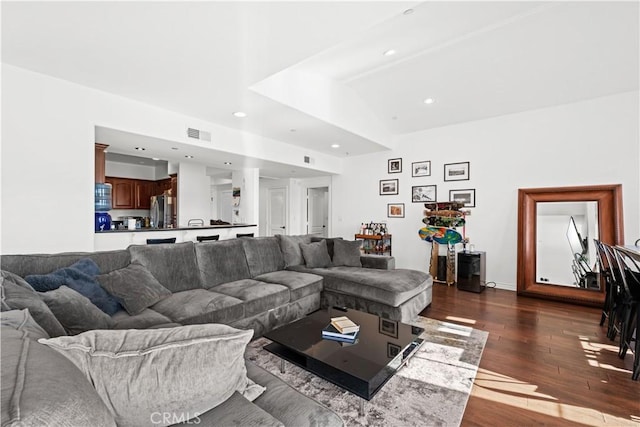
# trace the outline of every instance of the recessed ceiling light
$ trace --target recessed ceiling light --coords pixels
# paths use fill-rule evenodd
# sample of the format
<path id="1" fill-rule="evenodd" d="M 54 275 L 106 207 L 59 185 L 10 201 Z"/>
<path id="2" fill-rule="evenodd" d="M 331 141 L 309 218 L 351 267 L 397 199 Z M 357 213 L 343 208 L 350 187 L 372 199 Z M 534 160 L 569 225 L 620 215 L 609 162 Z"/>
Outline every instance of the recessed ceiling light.
<path id="1" fill-rule="evenodd" d="M 161 158 L 153 157 L 152 160 L 157 161 L 161 160 L 159 159 Z"/>
<path id="2" fill-rule="evenodd" d="M 291 132 L 296 132 L 296 129 L 295 128 L 291 128 L 290 131 Z"/>
<path id="3" fill-rule="evenodd" d="M 146 149 L 143 147 L 135 147 L 135 150 L 141 151 L 145 151 Z"/>
<path id="4" fill-rule="evenodd" d="M 414 11 L 413 9 L 408 9 L 404 11 L 403 14 L 405 15 L 409 15 L 415 12 Z"/>
<path id="5" fill-rule="evenodd" d="M 338 148 L 341 146 L 338 144 L 332 144 L 331 147 L 334 148 Z"/>
<path id="6" fill-rule="evenodd" d="M 191 159 L 195 157 L 192 155 L 185 155 L 185 158 Z"/>
<path id="7" fill-rule="evenodd" d="M 239 118 L 243 118 L 247 116 L 247 114 L 241 111 L 237 111 L 233 113 L 234 116 Z"/>
<path id="8" fill-rule="evenodd" d="M 432 104 L 434 103 L 434 99 L 430 98 L 428 98 L 423 101 L 426 104 Z"/>
<path id="9" fill-rule="evenodd" d="M 223 163 L 226 165 L 231 165 L 232 163 L 233 162 L 229 162 L 227 161 Z"/>
<path id="10" fill-rule="evenodd" d="M 174 150 L 178 150 L 178 148 L 177 147 L 173 147 L 170 149 Z"/>
<path id="11" fill-rule="evenodd" d="M 388 49 L 390 50 L 386 50 L 383 54 L 385 56 L 391 56 L 395 54 L 396 52 L 396 50 L 392 49 Z"/>

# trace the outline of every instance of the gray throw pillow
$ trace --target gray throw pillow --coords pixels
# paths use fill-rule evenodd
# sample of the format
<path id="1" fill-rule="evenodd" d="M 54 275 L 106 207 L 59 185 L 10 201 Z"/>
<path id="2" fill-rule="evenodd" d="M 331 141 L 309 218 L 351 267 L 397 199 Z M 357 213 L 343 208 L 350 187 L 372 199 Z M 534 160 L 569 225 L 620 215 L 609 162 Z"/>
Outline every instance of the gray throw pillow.
<path id="1" fill-rule="evenodd" d="M 38 324 L 47 332 L 50 337 L 55 337 L 67 334 L 64 328 L 51 310 L 44 302 L 33 288 L 21 277 L 7 271 L 2 271 L 0 275 L 0 294 L 2 295 L 3 305 L 13 310 L 28 309 L 31 315 Z"/>
<path id="2" fill-rule="evenodd" d="M 166 425 L 179 420 L 190 419 L 221 404 L 237 391 L 243 394 L 255 395 L 255 388 L 265 389 L 248 380 L 244 356 L 245 349 L 253 334 L 253 330 L 241 330 L 220 324 L 198 324 L 165 329 L 91 331 L 72 337 L 63 337 L 38 341 L 55 349 L 76 364 L 94 386 L 115 417 L 118 426 Z M 153 416 L 158 413 L 170 415 L 165 417 Z"/>
<path id="3" fill-rule="evenodd" d="M 334 240 L 334 247 L 333 266 L 339 266 L 362 267 L 362 264 L 360 259 L 361 253 L 360 248 L 362 244 L 361 240 L 352 241 L 344 240 Z"/>
<path id="4" fill-rule="evenodd" d="M 305 244 L 301 242 L 300 246 L 307 268 L 323 268 L 330 267 L 332 263 L 328 253 L 326 241 L 322 240 L 323 241 Z"/>
<path id="5" fill-rule="evenodd" d="M 278 239 L 281 250 L 283 254 L 285 264 L 285 268 L 297 265 L 304 265 L 305 263 L 300 246 L 301 243 L 307 244 L 311 242 L 311 235 L 298 235 L 294 236 L 284 235 L 275 235 Z"/>
<path id="6" fill-rule="evenodd" d="M 89 330 L 98 329 L 109 329 L 113 327 L 114 322 L 111 318 L 92 303 L 89 299 L 72 289 L 65 286 L 62 286 L 52 291 L 40 293 L 41 297 L 60 322 L 69 335 L 75 335 Z"/>
<path id="7" fill-rule="evenodd" d="M 110 294 L 118 298 L 125 309 L 131 316 L 136 315 L 163 299 L 173 294 L 170 291 L 160 284 L 157 279 L 153 276 L 145 266 L 138 262 L 134 262 L 122 269 L 116 270 L 96 277 L 101 286 Z"/>
<path id="8" fill-rule="evenodd" d="M 24 309 L 20 310 L 13 310 L 0 313 L 0 322 L 2 326 L 8 326 L 20 331 L 26 332 L 28 337 L 36 340 L 40 338 L 49 338 L 48 334 L 31 316 L 28 309 Z"/>

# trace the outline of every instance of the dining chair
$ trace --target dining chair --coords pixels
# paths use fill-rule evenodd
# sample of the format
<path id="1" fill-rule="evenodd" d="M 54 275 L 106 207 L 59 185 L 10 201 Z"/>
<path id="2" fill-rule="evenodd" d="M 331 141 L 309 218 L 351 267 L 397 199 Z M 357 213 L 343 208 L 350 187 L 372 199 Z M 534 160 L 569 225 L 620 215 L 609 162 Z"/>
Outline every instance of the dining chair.
<path id="1" fill-rule="evenodd" d="M 605 285 L 605 299 L 602 310 L 600 322 L 600 326 L 603 326 L 607 321 L 607 337 L 611 339 L 615 339 L 615 332 L 613 326 L 615 322 L 615 316 L 616 304 L 618 296 L 618 287 L 612 275 L 611 264 L 609 253 L 604 244 L 597 239 L 593 239 L 596 247 L 597 260 L 600 272 Z"/>
<path id="2" fill-rule="evenodd" d="M 624 358 L 629 348 L 633 349 L 634 357 L 632 379 L 638 380 L 640 373 L 640 337 L 637 336 L 637 329 L 640 324 L 640 261 L 636 261 L 630 254 L 625 251 L 618 248 L 612 248 L 618 268 L 620 284 L 621 284 L 622 302 L 620 324 L 619 357 Z M 632 348 L 632 341 L 634 344 Z"/>

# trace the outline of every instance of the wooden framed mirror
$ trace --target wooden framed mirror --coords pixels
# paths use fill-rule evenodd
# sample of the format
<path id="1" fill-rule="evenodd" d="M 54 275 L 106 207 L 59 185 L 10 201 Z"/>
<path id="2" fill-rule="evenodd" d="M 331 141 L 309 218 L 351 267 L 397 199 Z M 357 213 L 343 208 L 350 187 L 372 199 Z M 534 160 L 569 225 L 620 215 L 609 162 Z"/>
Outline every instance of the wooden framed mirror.
<path id="1" fill-rule="evenodd" d="M 606 185 L 518 189 L 518 224 L 517 287 L 518 295 L 537 297 L 600 307 L 604 301 L 604 287 L 597 268 L 597 261 L 593 239 L 614 245 L 623 244 L 622 185 Z"/>

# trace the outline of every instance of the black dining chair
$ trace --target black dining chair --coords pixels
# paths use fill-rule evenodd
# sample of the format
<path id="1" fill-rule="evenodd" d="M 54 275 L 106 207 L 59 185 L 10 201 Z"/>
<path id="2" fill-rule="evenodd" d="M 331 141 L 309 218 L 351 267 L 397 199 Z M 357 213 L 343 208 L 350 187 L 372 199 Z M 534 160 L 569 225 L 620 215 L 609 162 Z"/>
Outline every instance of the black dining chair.
<path id="1" fill-rule="evenodd" d="M 236 234 L 237 239 L 238 238 L 243 237 L 254 237 L 254 233 L 249 233 L 241 234 L 243 233 L 240 233 Z"/>
<path id="2" fill-rule="evenodd" d="M 166 238 L 152 239 L 148 239 L 146 240 L 147 244 L 169 244 L 177 242 L 175 237 L 173 238 Z"/>
<path id="3" fill-rule="evenodd" d="M 615 339 L 615 333 L 614 328 L 616 304 L 618 297 L 618 287 L 614 280 L 611 269 L 612 261 L 611 262 L 609 251 L 601 241 L 594 239 L 596 250 L 598 266 L 605 285 L 605 300 L 602 308 L 602 312 L 599 326 L 603 326 L 607 321 L 607 337 L 611 339 Z"/>
<path id="4" fill-rule="evenodd" d="M 618 248 L 612 248 L 617 266 L 613 271 L 617 270 L 620 283 L 621 296 L 619 353 L 618 356 L 623 359 L 626 355 L 628 349 L 633 348 L 634 357 L 632 379 L 638 380 L 640 373 L 640 337 L 637 336 L 637 329 L 640 324 L 640 262 L 633 258 L 630 254 L 623 250 Z M 632 341 L 635 345 L 632 347 Z"/>
<path id="5" fill-rule="evenodd" d="M 209 236 L 197 236 L 196 239 L 198 242 L 213 241 L 218 241 L 219 239 L 219 235 L 213 235 Z"/>

